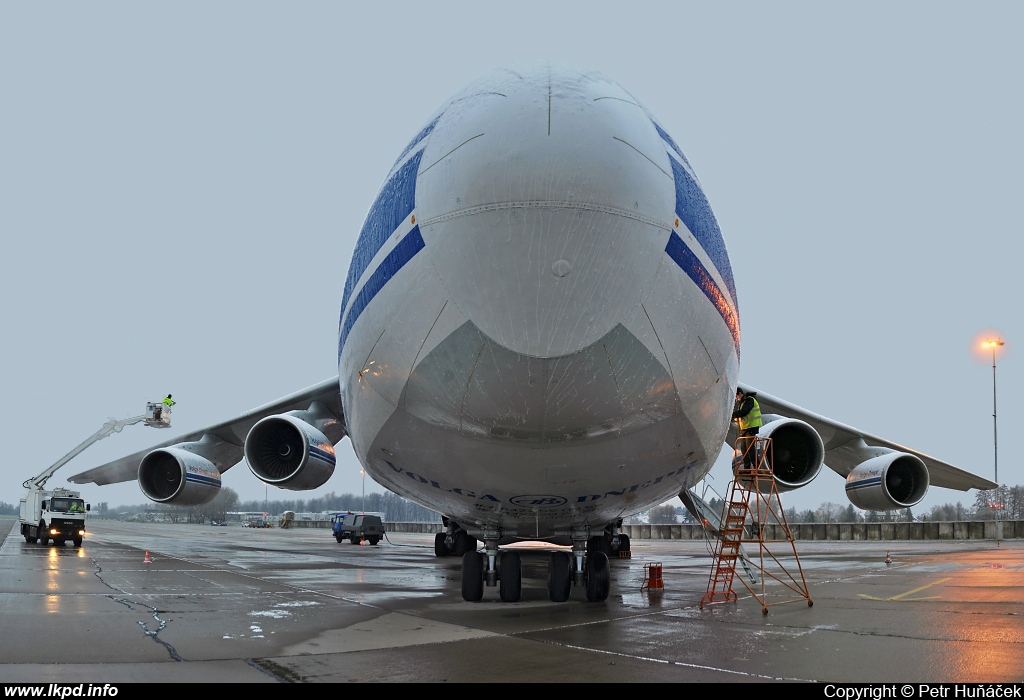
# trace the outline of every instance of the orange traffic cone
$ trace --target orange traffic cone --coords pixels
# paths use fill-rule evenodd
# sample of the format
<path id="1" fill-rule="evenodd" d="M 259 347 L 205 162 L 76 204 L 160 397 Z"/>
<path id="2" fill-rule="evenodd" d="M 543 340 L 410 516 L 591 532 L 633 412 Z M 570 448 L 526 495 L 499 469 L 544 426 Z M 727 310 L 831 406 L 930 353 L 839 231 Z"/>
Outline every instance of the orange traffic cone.
<path id="1" fill-rule="evenodd" d="M 889 551 L 887 549 L 887 553 L 885 559 L 885 563 L 888 565 L 892 563 L 892 559 Z"/>
<path id="2" fill-rule="evenodd" d="M 145 553 L 145 555 L 143 563 L 146 564 L 151 564 L 152 560 L 149 553 L 149 552 L 148 548 Z"/>

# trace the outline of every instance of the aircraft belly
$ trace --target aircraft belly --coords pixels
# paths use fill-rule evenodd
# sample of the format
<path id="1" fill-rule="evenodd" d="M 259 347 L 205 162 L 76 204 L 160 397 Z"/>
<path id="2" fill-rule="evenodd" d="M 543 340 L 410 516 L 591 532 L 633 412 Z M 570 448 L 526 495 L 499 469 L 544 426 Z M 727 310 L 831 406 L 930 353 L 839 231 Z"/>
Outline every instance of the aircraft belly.
<path id="1" fill-rule="evenodd" d="M 687 411 L 704 410 L 702 401 L 683 407 L 666 367 L 620 324 L 591 346 L 571 355 L 554 358 L 529 357 L 501 346 L 467 321 L 417 362 L 396 408 L 370 442 L 360 420 L 348 422 L 360 445 L 369 442 L 364 461 L 377 482 L 446 515 L 517 527 L 564 528 L 580 522 L 607 522 L 661 503 L 700 479 L 709 467 L 708 452 Z"/>
<path id="2" fill-rule="evenodd" d="M 573 524 L 601 526 L 671 499 L 683 488 L 693 486 L 703 477 L 710 465 L 693 429 L 682 413 L 619 438 L 542 447 L 533 447 L 464 436 L 453 430 L 430 424 L 405 412 L 397 411 L 373 441 L 366 465 L 376 482 L 407 498 L 464 523 L 497 525 L 521 537 L 543 537 L 566 532 Z"/>

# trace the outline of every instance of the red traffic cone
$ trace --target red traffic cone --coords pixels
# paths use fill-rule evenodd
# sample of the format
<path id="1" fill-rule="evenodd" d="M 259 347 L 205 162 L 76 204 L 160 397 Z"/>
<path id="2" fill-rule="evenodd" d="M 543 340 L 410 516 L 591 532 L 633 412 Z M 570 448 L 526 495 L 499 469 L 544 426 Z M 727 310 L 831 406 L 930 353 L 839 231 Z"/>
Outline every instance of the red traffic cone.
<path id="1" fill-rule="evenodd" d="M 888 565 L 892 563 L 892 559 L 889 551 L 887 549 L 887 553 L 885 559 L 885 563 Z"/>
<path id="2" fill-rule="evenodd" d="M 148 548 L 145 553 L 145 555 L 143 563 L 146 564 L 151 564 L 152 560 L 149 553 L 149 552 Z"/>

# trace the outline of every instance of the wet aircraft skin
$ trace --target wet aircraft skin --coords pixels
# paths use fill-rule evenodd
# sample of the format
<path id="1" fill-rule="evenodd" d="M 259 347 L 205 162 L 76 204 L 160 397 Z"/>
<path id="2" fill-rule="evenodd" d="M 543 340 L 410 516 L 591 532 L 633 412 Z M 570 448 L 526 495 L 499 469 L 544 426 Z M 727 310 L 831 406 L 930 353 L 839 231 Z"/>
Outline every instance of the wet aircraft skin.
<path id="1" fill-rule="evenodd" d="M 612 561 L 613 593 L 603 604 L 588 603 L 583 592 L 575 590 L 567 603 L 551 603 L 546 591 L 547 548 L 523 546 L 523 593 L 520 603 L 502 603 L 491 589 L 479 604 L 461 600 L 459 563 L 435 558 L 432 534 L 391 534 L 378 547 L 337 544 L 326 529 L 283 530 L 94 521 L 83 548 L 26 544 L 6 520 L 0 526 L 0 608 L 6 633 L 0 637 L 0 682 L 302 681 L 439 682 L 478 681 L 490 675 L 508 681 L 673 682 L 1021 682 L 1024 641 L 1024 540 L 949 542 L 800 542 L 799 552 L 814 604 L 777 604 L 766 616 L 752 599 L 700 608 L 711 560 L 703 541 L 634 540 L 633 557 Z M 642 590 L 645 563 L 663 565 L 665 588 L 661 593 Z"/>

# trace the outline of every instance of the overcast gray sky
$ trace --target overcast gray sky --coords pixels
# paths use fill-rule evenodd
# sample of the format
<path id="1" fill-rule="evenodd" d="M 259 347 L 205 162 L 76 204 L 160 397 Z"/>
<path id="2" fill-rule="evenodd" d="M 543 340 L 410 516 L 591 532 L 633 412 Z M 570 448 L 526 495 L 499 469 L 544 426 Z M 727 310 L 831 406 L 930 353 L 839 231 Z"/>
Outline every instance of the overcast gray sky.
<path id="1" fill-rule="evenodd" d="M 0 3 L 0 216 L 3 316 L 1 501 L 18 503 L 22 482 L 57 460 L 111 417 L 128 417 L 170 391 L 178 401 L 171 432 L 135 426 L 98 443 L 50 479 L 51 486 L 86 468 L 224 419 L 336 374 L 337 318 L 347 265 L 365 213 L 395 157 L 438 106 L 480 74 L 509 63 L 545 58 L 599 70 L 631 92 L 657 116 L 691 161 L 720 222 L 731 256 L 742 314 L 742 381 L 779 397 L 992 478 L 993 473 L 992 360 L 971 352 L 978 335 L 994 329 L 1008 342 L 997 366 L 1002 432 L 999 478 L 1010 485 L 1023 483 L 1015 406 L 1024 374 L 1024 324 L 1020 310 L 1022 161 L 1022 4 L 1006 2 L 718 3 L 577 2 L 455 3 L 245 2 Z M 842 479 L 829 472 L 783 501 L 804 510 L 827 500 L 846 506 Z M 345 440 L 335 477 L 320 491 L 361 492 L 359 465 Z M 82 489 L 87 500 L 118 505 L 145 502 L 135 483 Z M 245 499 L 264 497 L 265 487 L 241 464 L 223 479 Z M 957 499 L 972 504 L 974 495 L 934 488 L 918 510 Z M 724 492 L 729 474 L 720 463 L 713 484 Z M 304 495 L 270 489 L 269 498 Z"/>

